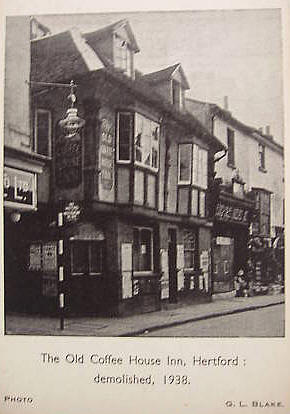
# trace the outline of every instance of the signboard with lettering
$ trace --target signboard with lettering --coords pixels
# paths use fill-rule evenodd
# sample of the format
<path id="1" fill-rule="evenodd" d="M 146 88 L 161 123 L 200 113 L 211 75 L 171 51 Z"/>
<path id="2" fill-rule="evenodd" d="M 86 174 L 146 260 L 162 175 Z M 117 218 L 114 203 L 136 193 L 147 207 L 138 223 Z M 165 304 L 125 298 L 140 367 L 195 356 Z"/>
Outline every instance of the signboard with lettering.
<path id="1" fill-rule="evenodd" d="M 114 143 L 114 125 L 107 118 L 103 118 L 101 122 L 101 129 L 100 152 L 100 178 L 102 187 L 107 190 L 111 190 L 113 186 L 114 157 L 114 153 L 113 149 Z"/>
<path id="2" fill-rule="evenodd" d="M 177 281 L 178 291 L 182 290 L 184 287 L 184 245 L 178 244 L 177 247 L 177 262 L 176 262 L 178 274 L 177 272 Z"/>
<path id="3" fill-rule="evenodd" d="M 168 251 L 165 249 L 160 249 L 160 259 L 162 276 L 161 281 L 161 299 L 165 299 L 169 298 L 169 276 L 168 257 Z"/>
<path id="4" fill-rule="evenodd" d="M 16 208 L 21 209 L 35 209 L 37 201 L 36 192 L 36 174 L 28 172 L 7 167 L 4 167 L 3 181 L 4 189 L 4 206 Z"/>
<path id="5" fill-rule="evenodd" d="M 57 243 L 53 241 L 54 242 L 50 242 L 43 244 L 42 250 L 43 270 L 44 271 L 52 272 L 56 272 L 57 270 Z"/>
<path id="6" fill-rule="evenodd" d="M 41 244 L 32 244 L 29 249 L 29 270 L 33 271 L 37 271 L 41 270 L 42 266 L 42 261 Z"/>
<path id="7" fill-rule="evenodd" d="M 36 242 L 30 245 L 29 250 L 29 260 L 28 267 L 30 271 L 37 271 L 53 273 L 57 273 L 57 241 L 50 241 L 48 242 Z"/>
<path id="8" fill-rule="evenodd" d="M 235 207 L 219 202 L 216 207 L 215 216 L 216 219 L 220 221 L 227 222 L 234 222 L 247 225 L 249 223 L 250 213 L 248 209 L 241 207 Z"/>
<path id="9" fill-rule="evenodd" d="M 81 138 L 78 133 L 74 138 L 69 139 L 62 136 L 58 137 L 56 141 L 55 160 L 55 171 L 56 185 L 60 188 L 72 188 L 76 187 L 81 183 L 82 177 L 82 149 Z"/>
<path id="10" fill-rule="evenodd" d="M 228 237 L 221 236 L 217 236 L 216 239 L 216 244 L 219 245 L 231 245 L 232 243 L 232 239 Z"/>

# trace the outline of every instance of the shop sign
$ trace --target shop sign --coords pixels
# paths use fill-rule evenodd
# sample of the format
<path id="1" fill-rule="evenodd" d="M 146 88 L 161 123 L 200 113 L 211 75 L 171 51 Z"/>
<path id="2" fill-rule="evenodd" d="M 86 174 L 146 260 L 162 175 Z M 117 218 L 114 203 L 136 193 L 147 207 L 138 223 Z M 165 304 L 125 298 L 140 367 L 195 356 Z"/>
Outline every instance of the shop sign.
<path id="1" fill-rule="evenodd" d="M 229 221 L 241 223 L 246 224 L 248 224 L 249 220 L 249 210 L 239 207 L 234 207 L 227 205 L 223 203 L 218 203 L 216 209 L 216 211 L 215 216 L 217 220 L 224 221 Z"/>
<path id="2" fill-rule="evenodd" d="M 219 245 L 231 245 L 232 239 L 228 237 L 218 236 L 216 238 L 216 244 Z"/>
<path id="3" fill-rule="evenodd" d="M 3 181 L 4 189 L 4 206 L 31 209 L 35 209 L 36 205 L 36 174 L 7 167 L 4 167 Z"/>
<path id="4" fill-rule="evenodd" d="M 100 166 L 101 184 L 103 188 L 107 190 L 111 190 L 113 186 L 114 157 L 114 126 L 107 118 L 103 118 L 101 122 L 101 132 L 100 155 Z"/>

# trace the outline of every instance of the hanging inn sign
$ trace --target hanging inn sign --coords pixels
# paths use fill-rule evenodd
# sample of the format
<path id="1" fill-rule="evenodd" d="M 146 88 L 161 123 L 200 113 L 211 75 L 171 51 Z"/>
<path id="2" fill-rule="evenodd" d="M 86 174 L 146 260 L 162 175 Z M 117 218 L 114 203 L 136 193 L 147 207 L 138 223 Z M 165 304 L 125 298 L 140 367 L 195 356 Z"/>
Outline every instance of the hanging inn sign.
<path id="1" fill-rule="evenodd" d="M 218 202 L 216 207 L 215 214 L 215 219 L 219 221 L 237 223 L 247 225 L 249 224 L 250 216 L 250 209 L 243 207 L 232 206 L 228 203 L 224 202 Z"/>

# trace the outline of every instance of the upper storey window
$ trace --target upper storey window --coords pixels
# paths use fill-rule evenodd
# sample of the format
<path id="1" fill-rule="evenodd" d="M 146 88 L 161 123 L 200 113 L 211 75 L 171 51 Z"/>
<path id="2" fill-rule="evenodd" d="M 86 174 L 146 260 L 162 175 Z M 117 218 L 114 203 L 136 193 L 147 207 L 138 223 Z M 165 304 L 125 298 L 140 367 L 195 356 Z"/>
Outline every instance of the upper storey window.
<path id="1" fill-rule="evenodd" d="M 129 46 L 128 42 L 117 34 L 115 34 L 114 39 L 114 57 L 115 62 L 114 62 L 116 67 L 123 70 L 127 75 L 131 77 L 132 73 L 132 53 Z"/>
<path id="2" fill-rule="evenodd" d="M 134 163 L 139 166 L 148 168 L 154 171 L 157 171 L 159 166 L 159 140 L 160 128 L 159 124 L 137 113 L 136 114 L 132 113 L 120 112 L 118 115 L 118 136 L 117 159 L 119 162 L 126 163 L 130 163 L 132 160 L 132 142 L 134 136 Z"/>
<path id="3" fill-rule="evenodd" d="M 229 128 L 227 128 L 227 137 L 228 155 L 228 166 L 233 167 L 235 166 L 235 140 L 234 131 Z"/>
<path id="4" fill-rule="evenodd" d="M 51 118 L 51 112 L 47 110 L 43 109 L 36 109 L 35 113 L 34 136 L 34 150 L 39 154 L 46 156 L 51 156 L 51 127 L 52 123 Z"/>
<path id="5" fill-rule="evenodd" d="M 179 144 L 178 155 L 178 206 L 177 211 L 181 214 L 190 214 L 195 216 L 206 217 L 206 193 L 208 182 L 208 151 L 195 144 L 188 143 Z"/>
<path id="6" fill-rule="evenodd" d="M 149 167 L 155 170 L 158 170 L 159 154 L 159 124 L 137 113 L 136 112 L 135 119 L 135 163 L 144 166 Z"/>
<path id="7" fill-rule="evenodd" d="M 131 147 L 132 143 L 133 121 L 133 113 L 118 113 L 118 138 L 117 157 L 118 161 L 129 163 L 131 160 Z"/>
<path id="8" fill-rule="evenodd" d="M 265 145 L 261 144 L 260 143 L 258 147 L 259 161 L 259 170 L 265 172 L 266 172 L 265 157 Z"/>
<path id="9" fill-rule="evenodd" d="M 181 184 L 190 184 L 191 182 L 192 160 L 192 144 L 180 144 L 179 146 L 178 163 L 179 168 L 178 169 L 178 183 Z"/>
<path id="10" fill-rule="evenodd" d="M 184 90 L 181 84 L 178 82 L 174 80 L 172 80 L 172 102 L 176 109 L 182 109 L 184 106 Z"/>
<path id="11" fill-rule="evenodd" d="M 207 169 L 208 157 L 207 150 L 204 149 L 195 144 L 185 143 L 179 145 L 178 166 L 178 184 L 191 184 L 198 187 L 206 189 L 207 188 L 208 168 Z"/>

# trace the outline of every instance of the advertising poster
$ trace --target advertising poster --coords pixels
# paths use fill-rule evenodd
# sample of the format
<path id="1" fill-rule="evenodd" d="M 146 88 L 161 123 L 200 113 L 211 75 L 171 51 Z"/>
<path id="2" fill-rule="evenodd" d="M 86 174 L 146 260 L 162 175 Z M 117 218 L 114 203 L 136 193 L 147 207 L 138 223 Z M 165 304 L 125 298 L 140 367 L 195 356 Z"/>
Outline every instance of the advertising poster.
<path id="1" fill-rule="evenodd" d="M 0 414 L 290 414 L 289 246 L 288 229 L 290 221 L 289 195 L 290 91 L 290 4 L 289 0 L 158 0 L 154 2 L 71 0 L 3 0 L 0 6 L 1 26 L 0 104 L 3 188 L 1 199 L 0 325 Z M 65 212 L 77 218 L 57 224 L 55 219 L 64 205 L 73 207 Z M 197 164 L 193 151 L 203 154 Z"/>

